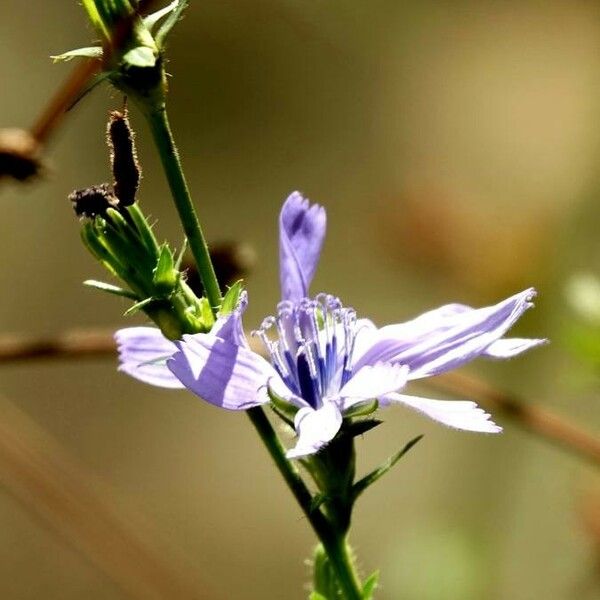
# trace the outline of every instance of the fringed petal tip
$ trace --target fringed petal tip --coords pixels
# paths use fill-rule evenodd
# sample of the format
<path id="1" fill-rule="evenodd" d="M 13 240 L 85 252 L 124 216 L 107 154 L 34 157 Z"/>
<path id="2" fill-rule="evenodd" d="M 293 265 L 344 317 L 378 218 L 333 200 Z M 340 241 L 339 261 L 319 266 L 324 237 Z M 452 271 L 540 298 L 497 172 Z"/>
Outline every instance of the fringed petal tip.
<path id="1" fill-rule="evenodd" d="M 311 202 L 301 191 L 295 190 L 288 195 L 282 206 L 281 213 L 281 217 L 284 219 L 290 215 L 294 216 L 301 212 L 317 212 L 325 214 L 325 209 L 317 203 Z"/>
<path id="2" fill-rule="evenodd" d="M 317 204 L 312 204 L 298 192 L 294 192 L 286 199 L 281 210 L 279 220 L 280 262 L 280 278 L 282 299 L 296 301 L 308 295 L 308 290 L 317 266 L 326 231 L 326 214 L 324 208 Z"/>
<path id="3" fill-rule="evenodd" d="M 486 348 L 484 355 L 489 358 L 498 359 L 506 359 L 514 357 L 536 347 L 548 344 L 551 341 L 546 338 L 502 338 L 494 342 Z"/>
<path id="4" fill-rule="evenodd" d="M 503 429 L 491 420 L 491 415 L 486 412 L 474 402 L 470 401 L 438 400 L 400 394 L 390 394 L 386 397 L 387 401 L 397 402 L 415 410 L 430 418 L 451 428 L 482 433 L 501 433 Z"/>

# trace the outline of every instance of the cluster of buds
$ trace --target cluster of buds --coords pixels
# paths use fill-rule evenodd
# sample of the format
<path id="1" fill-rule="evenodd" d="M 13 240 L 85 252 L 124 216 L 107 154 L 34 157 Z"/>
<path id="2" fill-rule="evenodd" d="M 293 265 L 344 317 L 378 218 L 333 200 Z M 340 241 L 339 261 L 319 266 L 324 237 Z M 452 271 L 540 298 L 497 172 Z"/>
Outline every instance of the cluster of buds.
<path id="1" fill-rule="evenodd" d="M 106 132 L 114 181 L 112 185 L 106 183 L 75 191 L 69 196 L 76 214 L 82 221 L 81 235 L 86 247 L 109 272 L 126 284 L 127 289 L 96 281 L 87 281 L 87 285 L 134 300 L 127 314 L 142 310 L 156 323 L 169 339 L 179 339 L 183 333 L 209 332 L 214 322 L 213 311 L 206 298 L 198 297 L 186 281 L 185 274 L 181 269 L 183 248 L 177 256 L 167 243 L 159 244 L 151 226 L 136 200 L 141 173 L 135 149 L 134 138 L 125 112 L 112 111 Z M 239 286 L 233 286 L 231 293 L 239 293 Z"/>

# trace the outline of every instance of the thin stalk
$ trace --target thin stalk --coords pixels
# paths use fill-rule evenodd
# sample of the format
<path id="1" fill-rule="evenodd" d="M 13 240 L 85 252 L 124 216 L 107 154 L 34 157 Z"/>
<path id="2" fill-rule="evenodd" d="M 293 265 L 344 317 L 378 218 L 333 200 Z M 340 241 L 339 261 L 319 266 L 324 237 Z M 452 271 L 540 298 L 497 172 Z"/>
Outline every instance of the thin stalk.
<path id="1" fill-rule="evenodd" d="M 351 560 L 344 534 L 338 533 L 319 508 L 311 510 L 312 496 L 301 477 L 297 469 L 285 456 L 285 450 L 272 426 L 261 407 L 248 409 L 247 414 L 288 486 L 322 544 L 335 571 L 340 585 L 344 592 L 344 600 L 362 600 L 362 587 Z"/>
<path id="2" fill-rule="evenodd" d="M 149 123 L 171 191 L 173 198 L 193 256 L 197 265 L 199 274 L 207 296 L 214 313 L 221 302 L 221 292 L 208 249 L 191 197 L 171 130 L 167 114 L 166 108 L 162 106 L 151 110 L 145 110 L 144 113 Z"/>

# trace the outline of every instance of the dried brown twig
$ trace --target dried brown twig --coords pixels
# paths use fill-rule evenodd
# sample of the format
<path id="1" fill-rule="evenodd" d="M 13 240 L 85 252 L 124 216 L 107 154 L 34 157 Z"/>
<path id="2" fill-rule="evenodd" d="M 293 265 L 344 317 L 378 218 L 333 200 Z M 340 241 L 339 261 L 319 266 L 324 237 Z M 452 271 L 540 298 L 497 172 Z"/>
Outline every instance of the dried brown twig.
<path id="1" fill-rule="evenodd" d="M 473 376 L 455 372 L 428 379 L 426 386 L 475 401 L 488 410 L 510 419 L 522 428 L 595 464 L 600 466 L 600 439 L 551 411 L 528 403 L 515 395 L 498 390 L 487 383 Z M 0 336 L 0 365 L 30 361 L 38 359 L 64 359 L 101 357 L 114 355 L 116 350 L 112 336 L 112 332 L 100 330 L 81 330 L 62 333 L 52 338 L 43 338 L 20 336 Z"/>

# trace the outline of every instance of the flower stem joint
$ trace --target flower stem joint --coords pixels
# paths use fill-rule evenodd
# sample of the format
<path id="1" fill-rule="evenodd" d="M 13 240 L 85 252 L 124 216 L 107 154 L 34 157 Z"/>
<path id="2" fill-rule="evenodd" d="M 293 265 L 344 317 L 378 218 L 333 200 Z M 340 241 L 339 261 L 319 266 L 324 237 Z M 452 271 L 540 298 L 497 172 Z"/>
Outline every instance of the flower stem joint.
<path id="1" fill-rule="evenodd" d="M 108 77 L 115 87 L 131 97 L 144 108 L 155 110 L 164 107 L 167 85 L 163 54 L 166 38 L 172 28 L 181 17 L 188 4 L 188 0 L 175 0 L 164 8 L 144 17 L 139 13 L 145 2 L 132 0 L 83 0 L 82 4 L 90 21 L 100 38 L 100 45 L 75 49 L 53 57 L 57 61 L 71 60 L 76 57 L 102 59 L 102 74 L 99 79 Z"/>

